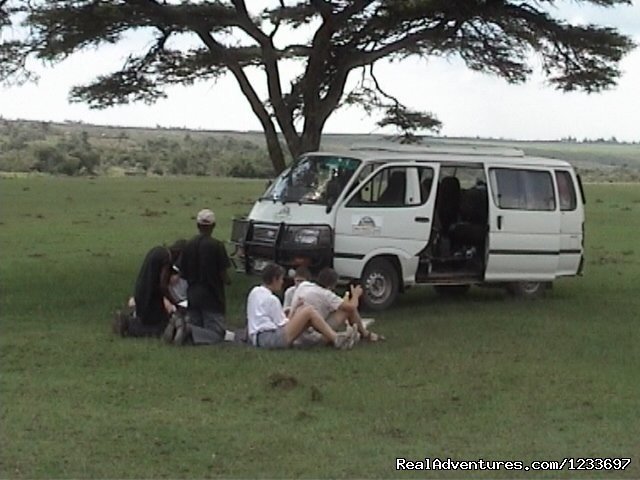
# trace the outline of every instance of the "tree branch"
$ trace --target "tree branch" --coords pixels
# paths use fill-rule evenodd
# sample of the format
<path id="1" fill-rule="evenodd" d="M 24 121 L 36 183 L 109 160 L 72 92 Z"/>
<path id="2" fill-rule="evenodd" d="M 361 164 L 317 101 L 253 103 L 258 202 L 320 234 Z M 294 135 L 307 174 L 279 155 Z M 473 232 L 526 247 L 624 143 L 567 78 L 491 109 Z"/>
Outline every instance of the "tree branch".
<path id="1" fill-rule="evenodd" d="M 226 58 L 226 63 L 229 69 L 235 77 L 243 93 L 249 102 L 252 109 L 258 118 L 264 130 L 269 152 L 277 172 L 284 170 L 285 166 L 284 157 L 275 128 L 269 114 L 260 100 L 258 96 L 245 74 L 243 69 L 233 58 L 229 58 L 226 54 L 225 48 L 216 42 L 210 34 L 205 30 L 198 28 L 195 31 L 208 48 L 213 52 L 219 54 L 222 58 Z"/>
<path id="2" fill-rule="evenodd" d="M 265 69 L 270 102 L 274 110 L 275 117 L 289 147 L 291 151 L 295 154 L 299 148 L 300 141 L 293 122 L 293 116 L 291 111 L 283 99 L 283 94 L 281 86 L 281 77 L 278 62 L 278 56 L 271 37 L 267 35 L 254 24 L 249 15 L 244 0 L 232 0 L 239 14 L 241 23 L 245 27 L 245 31 L 261 45 L 263 56 L 263 62 Z"/>

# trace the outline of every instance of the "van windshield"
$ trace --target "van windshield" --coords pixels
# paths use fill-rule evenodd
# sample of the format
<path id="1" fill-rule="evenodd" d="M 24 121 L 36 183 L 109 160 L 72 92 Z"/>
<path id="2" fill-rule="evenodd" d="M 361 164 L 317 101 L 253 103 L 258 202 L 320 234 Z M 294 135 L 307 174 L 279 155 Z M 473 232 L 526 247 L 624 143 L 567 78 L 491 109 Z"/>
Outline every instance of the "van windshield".
<path id="1" fill-rule="evenodd" d="M 284 171 L 280 175 L 266 191 L 261 198 L 276 201 L 330 205 L 335 202 L 361 163 L 358 159 L 335 156 L 303 156 L 289 168 Z"/>

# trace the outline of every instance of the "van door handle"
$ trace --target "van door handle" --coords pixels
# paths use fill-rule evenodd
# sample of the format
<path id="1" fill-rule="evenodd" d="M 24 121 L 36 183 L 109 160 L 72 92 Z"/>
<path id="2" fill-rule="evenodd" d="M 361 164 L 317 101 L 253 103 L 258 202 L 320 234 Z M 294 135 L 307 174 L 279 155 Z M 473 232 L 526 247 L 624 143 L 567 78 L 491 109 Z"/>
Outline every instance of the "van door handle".
<path id="1" fill-rule="evenodd" d="M 497 226 L 498 230 L 501 230 L 502 228 L 502 215 L 498 215 L 497 218 Z"/>
<path id="2" fill-rule="evenodd" d="M 421 223 L 429 223 L 430 221 L 431 220 L 427 217 L 423 217 L 419 216 L 414 218 L 415 221 Z"/>

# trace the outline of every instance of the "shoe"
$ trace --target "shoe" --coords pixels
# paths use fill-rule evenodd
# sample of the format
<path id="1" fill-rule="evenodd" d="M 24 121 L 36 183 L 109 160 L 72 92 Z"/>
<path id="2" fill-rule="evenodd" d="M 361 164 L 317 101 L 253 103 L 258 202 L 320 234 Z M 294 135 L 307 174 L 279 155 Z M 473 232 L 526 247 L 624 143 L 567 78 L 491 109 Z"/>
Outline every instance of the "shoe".
<path id="1" fill-rule="evenodd" d="M 387 339 L 383 336 L 384 335 L 378 334 L 369 330 L 367 333 L 367 335 L 362 337 L 363 339 L 364 340 L 373 343 L 384 341 Z"/>
<path id="2" fill-rule="evenodd" d="M 179 318 L 176 322 L 176 328 L 175 335 L 173 339 L 173 344 L 179 346 L 184 344 L 191 332 L 190 325 L 185 321 Z"/>
<path id="3" fill-rule="evenodd" d="M 349 348 L 353 348 L 353 346 L 359 342 L 360 338 L 360 334 L 358 331 L 357 327 L 353 326 L 352 327 L 351 331 L 352 329 L 350 340 L 351 344 Z"/>
<path id="4" fill-rule="evenodd" d="M 112 325 L 112 329 L 113 333 L 122 337 L 126 337 L 128 332 L 128 315 L 119 310 L 116 310 L 113 321 Z"/>
<path id="5" fill-rule="evenodd" d="M 361 320 L 363 325 L 365 329 L 367 329 L 372 325 L 375 323 L 375 318 L 362 318 Z"/>
<path id="6" fill-rule="evenodd" d="M 166 327 L 162 336 L 163 341 L 170 344 L 173 340 L 176 333 L 176 315 L 171 315 L 168 323 Z"/>

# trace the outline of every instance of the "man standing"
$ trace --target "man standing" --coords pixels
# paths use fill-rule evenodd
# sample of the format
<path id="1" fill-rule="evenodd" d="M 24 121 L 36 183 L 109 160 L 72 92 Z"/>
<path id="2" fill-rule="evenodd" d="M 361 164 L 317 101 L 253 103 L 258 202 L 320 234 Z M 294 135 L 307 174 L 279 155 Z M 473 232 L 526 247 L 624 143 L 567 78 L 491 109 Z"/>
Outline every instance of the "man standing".
<path id="1" fill-rule="evenodd" d="M 224 326 L 224 317 L 226 309 L 225 298 L 225 285 L 230 284 L 230 279 L 227 271 L 231 264 L 223 243 L 211 236 L 216 224 L 215 213 L 207 208 L 198 212 L 196 220 L 199 233 L 187 243 L 182 256 L 180 267 L 183 276 L 188 284 L 187 294 L 188 306 L 187 311 L 191 324 L 196 327 L 191 329 L 184 325 L 179 325 L 175 334 L 174 343 L 182 343 L 187 333 L 190 333 L 195 344 L 210 344 L 217 343 L 225 339 L 226 330 Z"/>

